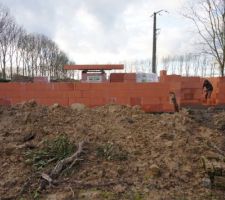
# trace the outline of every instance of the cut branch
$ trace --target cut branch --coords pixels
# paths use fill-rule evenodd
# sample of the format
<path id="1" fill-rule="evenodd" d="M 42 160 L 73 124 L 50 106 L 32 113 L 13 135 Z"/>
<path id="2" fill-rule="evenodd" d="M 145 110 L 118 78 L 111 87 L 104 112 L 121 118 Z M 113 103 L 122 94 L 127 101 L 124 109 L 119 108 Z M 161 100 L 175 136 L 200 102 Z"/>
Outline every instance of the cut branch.
<path id="1" fill-rule="evenodd" d="M 47 185 L 54 185 L 58 182 L 56 181 L 55 181 L 63 170 L 72 168 L 77 162 L 81 160 L 80 158 L 79 160 L 80 155 L 83 153 L 83 149 L 84 141 L 83 141 L 78 144 L 78 148 L 76 152 L 72 155 L 69 157 L 65 158 L 62 160 L 60 160 L 52 170 L 50 174 L 51 175 L 45 174 L 43 173 L 41 176 L 42 179 L 39 190 L 40 189 L 41 190 L 45 189 Z"/>
<path id="2" fill-rule="evenodd" d="M 83 146 L 84 142 L 80 142 L 78 145 L 78 149 L 73 155 L 62 160 L 57 163 L 57 164 L 52 171 L 50 175 L 53 178 L 57 178 L 57 177 L 64 168 L 69 165 L 73 165 L 78 161 L 78 157 L 80 156 L 83 151 Z"/>

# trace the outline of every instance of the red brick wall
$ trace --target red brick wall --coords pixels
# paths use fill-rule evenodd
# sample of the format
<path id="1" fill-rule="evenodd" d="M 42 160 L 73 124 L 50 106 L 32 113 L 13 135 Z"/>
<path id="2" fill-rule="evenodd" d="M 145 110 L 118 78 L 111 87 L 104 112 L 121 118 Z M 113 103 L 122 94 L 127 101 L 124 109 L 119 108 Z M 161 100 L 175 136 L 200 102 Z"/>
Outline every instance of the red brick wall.
<path id="1" fill-rule="evenodd" d="M 160 83 L 135 83 L 135 74 L 122 75 L 124 80 L 129 80 L 126 82 L 119 82 L 93 83 L 0 83 L 0 105 L 7 105 L 14 104 L 33 99 L 37 101 L 38 104 L 51 105 L 55 103 L 58 103 L 64 106 L 68 106 L 74 103 L 82 103 L 90 107 L 100 106 L 111 103 L 134 106 L 139 104 L 145 111 L 152 112 L 169 112 L 173 111 L 173 106 L 169 100 L 169 92 L 175 92 L 179 106 L 194 105 L 225 105 L 225 78 L 209 78 L 214 87 L 212 97 L 208 102 L 204 102 L 202 91 L 203 79 L 198 77 L 183 77 L 176 75 L 168 75 L 164 72 L 161 72 Z"/>
<path id="2" fill-rule="evenodd" d="M 168 94 L 170 90 L 169 84 L 164 83 L 103 83 L 99 84 L 89 83 L 0 83 L 0 93 L 1 99 L 7 101 L 7 104 L 14 104 L 33 99 L 38 103 L 46 105 L 51 105 L 54 103 L 58 103 L 65 106 L 68 106 L 74 103 L 82 103 L 88 106 L 93 107 L 103 105 L 110 103 L 116 103 L 126 105 L 139 105 L 146 111 L 158 112 L 167 111 L 173 111 L 173 107 L 169 102 Z M 6 104 L 6 103 L 0 101 L 0 104 Z"/>

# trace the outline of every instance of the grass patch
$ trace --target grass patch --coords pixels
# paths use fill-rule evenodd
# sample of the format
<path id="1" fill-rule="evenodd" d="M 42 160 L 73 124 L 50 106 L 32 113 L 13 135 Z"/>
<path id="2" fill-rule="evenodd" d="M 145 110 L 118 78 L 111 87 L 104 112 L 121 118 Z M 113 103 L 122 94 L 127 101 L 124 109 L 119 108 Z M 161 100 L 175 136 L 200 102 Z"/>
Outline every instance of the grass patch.
<path id="1" fill-rule="evenodd" d="M 107 160 L 110 160 L 123 161 L 128 159 L 128 152 L 122 149 L 118 144 L 111 143 L 107 143 L 101 146 L 97 147 L 96 154 L 99 157 L 103 158 Z"/>
<path id="2" fill-rule="evenodd" d="M 134 200 L 143 200 L 143 195 L 142 194 L 137 192 L 137 193 L 134 194 Z"/>
<path id="3" fill-rule="evenodd" d="M 141 192 L 135 191 L 137 192 L 133 191 L 129 191 L 123 194 L 122 195 L 120 198 L 121 199 L 126 200 L 130 199 L 128 200 L 144 200 L 145 199 L 143 194 Z"/>
<path id="4" fill-rule="evenodd" d="M 44 143 L 44 144 L 43 148 L 39 149 L 35 149 L 27 152 L 25 154 L 27 164 L 28 163 L 32 164 L 35 168 L 40 169 L 44 168 L 45 167 L 51 163 L 54 163 L 67 157 L 73 154 L 75 150 L 75 145 L 70 142 L 67 136 L 63 135 L 61 135 L 56 138 L 52 140 L 46 140 Z"/>
<path id="5" fill-rule="evenodd" d="M 115 200 L 116 198 L 114 193 L 113 192 L 103 191 L 102 191 L 100 195 L 103 199 L 108 200 Z"/>

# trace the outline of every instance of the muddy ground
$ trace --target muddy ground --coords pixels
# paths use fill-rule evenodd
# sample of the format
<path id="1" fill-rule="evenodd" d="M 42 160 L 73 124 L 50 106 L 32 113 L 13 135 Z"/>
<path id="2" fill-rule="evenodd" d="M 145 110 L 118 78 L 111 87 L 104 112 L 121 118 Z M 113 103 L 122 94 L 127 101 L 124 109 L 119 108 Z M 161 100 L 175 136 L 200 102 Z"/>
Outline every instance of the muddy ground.
<path id="1" fill-rule="evenodd" d="M 55 105 L 50 107 L 40 106 L 34 102 L 30 102 L 10 107 L 0 107 L 0 167 L 0 200 L 17 199 L 21 200 L 34 199 L 65 200 L 76 199 L 83 200 L 87 199 L 98 200 L 104 199 L 113 200 L 121 199 L 136 200 L 174 200 L 203 200 L 208 199 L 221 200 L 225 199 L 225 161 L 225 112 L 211 108 L 206 110 L 183 110 L 179 113 L 171 114 L 151 114 L 142 112 L 138 107 L 130 107 L 114 105 L 109 105 L 93 109 L 79 107 L 66 108 Z M 65 166 L 56 177 L 51 177 L 51 172 L 59 161 L 67 156 L 53 155 L 43 163 L 40 159 L 33 159 L 38 156 L 37 152 L 41 152 L 52 141 L 58 141 L 57 138 L 65 138 L 67 146 L 72 145 L 68 151 L 77 152 L 78 142 L 84 142 L 82 152 L 73 165 Z M 209 169 L 204 164 L 203 160 L 209 161 L 214 169 Z M 53 179 L 46 182 L 45 176 Z M 215 184 L 219 176 L 220 184 Z M 59 154 L 56 148 L 53 153 Z M 46 156 L 51 153 L 46 150 Z M 214 173 L 218 168 L 220 173 Z M 42 187 L 43 179 L 46 184 Z M 217 163 L 216 168 L 213 163 Z M 53 156 L 57 156 L 58 160 Z"/>

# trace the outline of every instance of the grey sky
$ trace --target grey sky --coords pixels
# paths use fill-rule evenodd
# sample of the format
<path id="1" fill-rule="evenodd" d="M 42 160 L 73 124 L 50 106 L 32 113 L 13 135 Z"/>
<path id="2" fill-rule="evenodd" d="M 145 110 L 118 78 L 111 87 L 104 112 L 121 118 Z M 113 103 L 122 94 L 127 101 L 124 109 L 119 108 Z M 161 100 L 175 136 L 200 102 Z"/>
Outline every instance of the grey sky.
<path id="1" fill-rule="evenodd" d="M 91 63 L 120 62 L 118 61 L 151 58 L 152 47 L 152 18 L 149 16 L 155 11 L 162 9 L 167 9 L 170 13 L 158 17 L 158 26 L 161 30 L 158 39 L 158 53 L 159 57 L 174 53 L 179 54 L 188 51 L 192 48 L 190 25 L 181 15 L 178 15 L 185 0 L 127 0 L 0 0 L 0 2 L 10 8 L 12 15 L 16 18 L 17 22 L 30 32 L 36 32 L 45 34 L 55 41 L 69 56 L 73 60 L 80 64 Z"/>

